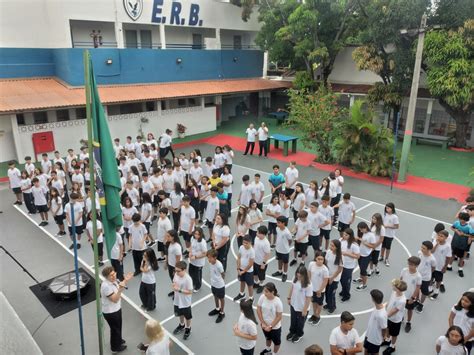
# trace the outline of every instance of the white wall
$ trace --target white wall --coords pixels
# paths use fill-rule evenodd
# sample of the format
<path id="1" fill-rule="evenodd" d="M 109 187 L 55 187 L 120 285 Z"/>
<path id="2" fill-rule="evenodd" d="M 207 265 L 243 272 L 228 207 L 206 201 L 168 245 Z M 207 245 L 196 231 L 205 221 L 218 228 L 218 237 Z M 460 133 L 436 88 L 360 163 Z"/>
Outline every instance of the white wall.
<path id="1" fill-rule="evenodd" d="M 370 71 L 359 71 L 356 67 L 355 63 L 352 58 L 352 53 L 355 47 L 346 47 L 340 51 L 336 58 L 334 65 L 334 69 L 331 73 L 329 77 L 329 81 L 333 83 L 361 84 L 371 84 L 382 81 L 380 77 L 374 73 Z"/>
<path id="2" fill-rule="evenodd" d="M 215 38 L 215 29 L 194 27 L 177 28 L 174 26 L 165 26 L 166 37 L 166 41 L 167 45 L 172 44 L 189 44 L 189 45 L 193 44 L 193 34 L 202 34 L 202 44 L 205 45 L 205 38 Z"/>
<path id="3" fill-rule="evenodd" d="M 0 162 L 11 160 L 16 158 L 16 154 L 15 150 L 14 141 L 11 122 L 10 115 L 6 115 L 4 116 L 0 116 Z"/>
<path id="4" fill-rule="evenodd" d="M 116 115 L 108 117 L 110 131 L 112 139 L 118 137 L 123 143 L 128 135 L 135 137 L 139 132 L 140 121 L 142 117 L 148 118 L 149 122 L 143 124 L 143 132 L 146 134 L 151 132 L 156 136 L 160 135 L 168 128 L 172 130 L 175 137 L 177 136 L 176 127 L 179 122 L 187 127 L 186 135 L 190 135 L 212 131 L 216 130 L 216 107 L 211 107 L 203 108 L 200 106 L 193 107 L 161 111 L 145 112 L 123 115 Z M 28 155 L 34 156 L 32 137 L 33 133 L 48 131 L 53 131 L 54 140 L 56 149 L 65 155 L 67 149 L 72 148 L 78 151 L 80 147 L 80 140 L 87 138 L 86 120 L 82 119 L 63 122 L 57 122 L 40 125 L 27 125 L 18 127 L 17 158 L 22 162 L 24 157 Z M 4 142 L 4 138 L 0 136 L 0 161 L 8 160 L 16 157 L 11 147 L 8 157 L 2 147 L 7 146 Z M 9 116 L 0 116 L 0 125 L 4 122 L 10 122 Z M 10 146 L 14 147 L 12 137 L 9 142 Z M 52 157 L 52 153 L 48 154 Z"/>
<path id="5" fill-rule="evenodd" d="M 221 41 L 222 45 L 227 45 L 225 46 L 233 45 L 234 43 L 234 36 L 239 35 L 241 36 L 242 42 L 241 41 L 242 46 L 254 45 L 253 40 L 256 35 L 252 32 L 247 32 L 228 30 L 222 30 L 221 33 Z"/>

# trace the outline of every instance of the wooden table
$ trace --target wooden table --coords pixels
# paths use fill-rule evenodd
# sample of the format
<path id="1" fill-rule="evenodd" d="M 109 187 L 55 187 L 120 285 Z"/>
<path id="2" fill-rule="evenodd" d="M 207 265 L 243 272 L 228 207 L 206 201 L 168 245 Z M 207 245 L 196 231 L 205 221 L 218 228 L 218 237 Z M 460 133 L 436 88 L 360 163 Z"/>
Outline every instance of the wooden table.
<path id="1" fill-rule="evenodd" d="M 288 136 L 280 134 L 274 134 L 269 137 L 269 142 L 268 151 L 270 151 L 270 146 L 272 138 L 274 141 L 274 146 L 277 150 L 279 147 L 279 142 L 283 142 L 283 154 L 284 156 L 288 156 L 288 148 L 290 141 L 292 145 L 292 150 L 291 148 L 292 153 L 296 153 L 297 151 L 297 141 L 300 137 Z"/>

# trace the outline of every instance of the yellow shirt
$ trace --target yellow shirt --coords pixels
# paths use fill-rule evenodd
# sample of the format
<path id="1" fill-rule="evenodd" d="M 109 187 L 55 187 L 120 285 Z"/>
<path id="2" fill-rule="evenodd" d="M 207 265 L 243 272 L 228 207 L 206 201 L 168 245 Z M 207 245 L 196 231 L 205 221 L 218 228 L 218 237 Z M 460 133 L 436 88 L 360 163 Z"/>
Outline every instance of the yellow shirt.
<path id="1" fill-rule="evenodd" d="M 217 186 L 218 183 L 222 182 L 222 179 L 220 177 L 214 178 L 210 177 L 209 181 L 211 185 L 211 187 Z"/>

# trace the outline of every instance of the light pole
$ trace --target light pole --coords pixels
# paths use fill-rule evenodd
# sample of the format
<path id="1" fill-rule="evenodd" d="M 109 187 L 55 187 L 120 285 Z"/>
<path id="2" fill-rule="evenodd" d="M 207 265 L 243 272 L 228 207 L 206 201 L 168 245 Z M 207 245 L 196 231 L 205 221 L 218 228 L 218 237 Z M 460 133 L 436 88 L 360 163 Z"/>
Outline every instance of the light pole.
<path id="1" fill-rule="evenodd" d="M 423 49 L 427 18 L 426 14 L 423 14 L 420 27 L 418 31 L 418 39 L 414 69 L 411 89 L 406 123 L 400 163 L 398 178 L 398 182 L 405 182 L 408 165 L 408 159 L 411 146 L 413 125 L 418 91 L 419 81 L 421 66 Z"/>

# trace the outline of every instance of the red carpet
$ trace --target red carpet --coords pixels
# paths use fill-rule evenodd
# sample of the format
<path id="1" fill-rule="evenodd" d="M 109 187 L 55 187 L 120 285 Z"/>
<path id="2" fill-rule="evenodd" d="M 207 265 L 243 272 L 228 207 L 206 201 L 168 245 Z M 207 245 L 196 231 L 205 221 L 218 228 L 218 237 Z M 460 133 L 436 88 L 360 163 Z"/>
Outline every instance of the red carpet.
<path id="1" fill-rule="evenodd" d="M 394 187 L 399 189 L 443 199 L 454 199 L 464 204 L 465 199 L 469 194 L 470 188 L 466 186 L 409 175 L 405 184 L 394 182 Z M 316 163 L 314 160 L 315 155 L 307 152 L 297 152 L 297 154 L 290 154 L 287 157 L 283 156 L 282 148 L 275 150 L 273 145 L 268 156 L 272 159 L 287 162 L 294 161 L 301 166 L 312 166 L 319 170 L 326 171 L 332 171 L 339 166 L 343 171 L 343 175 L 352 177 L 388 186 L 390 185 L 390 178 L 374 177 L 364 173 L 359 173 L 342 166 Z M 223 145 L 227 144 L 231 146 L 234 151 L 244 151 L 247 139 L 228 135 L 220 134 L 215 136 L 201 139 L 184 143 L 179 143 L 173 146 L 176 148 L 192 146 L 198 144 Z M 258 142 L 255 148 L 258 154 Z"/>

